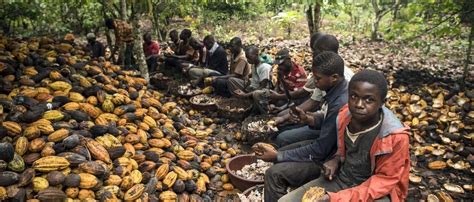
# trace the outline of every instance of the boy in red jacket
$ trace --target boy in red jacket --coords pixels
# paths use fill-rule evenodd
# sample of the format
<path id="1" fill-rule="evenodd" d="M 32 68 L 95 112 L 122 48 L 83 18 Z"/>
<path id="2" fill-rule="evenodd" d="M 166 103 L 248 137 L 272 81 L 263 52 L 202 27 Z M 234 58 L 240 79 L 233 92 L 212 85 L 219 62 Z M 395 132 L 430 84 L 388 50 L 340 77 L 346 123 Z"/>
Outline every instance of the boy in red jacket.
<path id="1" fill-rule="evenodd" d="M 407 196 L 408 188 L 408 180 L 410 164 L 409 155 L 409 129 L 402 124 L 390 110 L 383 106 L 387 91 L 387 82 L 381 73 L 373 70 L 364 70 L 354 75 L 349 84 L 349 97 L 348 104 L 341 109 L 337 118 L 338 138 L 338 149 L 333 158 L 322 165 L 322 176 L 310 182 L 282 197 L 279 201 L 300 201 L 305 192 L 311 187 L 319 186 L 324 188 L 327 193 L 317 201 L 404 201 Z"/>

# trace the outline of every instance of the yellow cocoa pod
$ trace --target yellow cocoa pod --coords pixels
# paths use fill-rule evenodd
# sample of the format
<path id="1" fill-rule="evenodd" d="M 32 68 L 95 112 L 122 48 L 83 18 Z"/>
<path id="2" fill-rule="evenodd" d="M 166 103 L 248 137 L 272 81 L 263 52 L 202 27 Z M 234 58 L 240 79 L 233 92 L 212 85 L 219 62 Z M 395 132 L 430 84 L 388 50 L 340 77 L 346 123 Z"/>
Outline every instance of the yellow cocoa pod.
<path id="1" fill-rule="evenodd" d="M 68 83 L 63 81 L 56 81 L 50 84 L 49 85 L 50 88 L 56 91 L 67 91 L 71 89 L 72 88 L 71 84 Z"/>
<path id="2" fill-rule="evenodd" d="M 28 150 L 28 146 L 29 144 L 28 140 L 25 136 L 21 136 L 16 140 L 15 147 L 15 151 L 18 155 L 23 156 L 26 152 Z"/>
<path id="3" fill-rule="evenodd" d="M 58 121 L 63 119 L 64 118 L 64 114 L 61 111 L 57 110 L 48 110 L 50 111 L 46 111 L 43 115 L 43 118 L 47 120 Z"/>
<path id="4" fill-rule="evenodd" d="M 124 200 L 127 201 L 133 201 L 139 198 L 143 193 L 145 189 L 145 186 L 142 184 L 136 184 L 131 188 L 126 191 L 124 196 Z"/>
<path id="5" fill-rule="evenodd" d="M 23 136 L 26 137 L 26 138 L 31 140 L 36 138 L 40 136 L 41 135 L 41 131 L 37 128 L 39 127 L 34 126 L 30 126 L 26 128 L 25 129 L 23 132 Z"/>
<path id="6" fill-rule="evenodd" d="M 67 197 L 72 198 L 76 198 L 79 194 L 79 188 L 75 187 L 70 187 L 66 189 L 65 192 Z"/>
<path id="7" fill-rule="evenodd" d="M 131 177 L 134 184 L 137 184 L 141 182 L 143 178 L 142 175 L 142 173 L 138 170 L 133 170 L 130 174 Z"/>
<path id="8" fill-rule="evenodd" d="M 38 192 L 45 189 L 49 187 L 49 183 L 48 182 L 45 178 L 41 177 L 37 177 L 33 178 L 33 183 L 32 181 L 33 186 L 33 190 L 37 192 Z"/>
<path id="9" fill-rule="evenodd" d="M 51 80 L 59 80 L 63 79 L 63 77 L 59 71 L 53 70 L 55 71 L 51 71 L 49 75 L 49 76 Z"/>
<path id="10" fill-rule="evenodd" d="M 182 150 L 184 151 L 180 151 L 177 155 L 179 159 L 188 160 L 186 161 L 191 161 L 195 158 L 195 154 L 191 151 L 187 150 Z"/>
<path id="11" fill-rule="evenodd" d="M 177 178 L 177 174 L 173 171 L 172 171 L 168 173 L 165 177 L 163 181 L 164 184 L 167 185 L 169 186 L 167 187 L 172 187 L 175 182 Z"/>
<path id="12" fill-rule="evenodd" d="M 157 180 L 161 180 L 165 178 L 165 175 L 166 177 L 169 171 L 169 165 L 165 163 L 166 164 L 162 164 L 156 171 L 155 175 L 157 179 Z"/>
<path id="13" fill-rule="evenodd" d="M 53 126 L 50 124 L 46 125 L 47 124 L 43 125 L 38 125 L 36 126 L 41 133 L 47 135 L 53 133 L 55 131 Z"/>
<path id="14" fill-rule="evenodd" d="M 22 95 L 32 98 L 36 97 L 39 93 L 38 92 L 36 89 L 26 89 L 24 90 L 23 90 L 19 93 Z"/>
<path id="15" fill-rule="evenodd" d="M 39 159 L 34 162 L 32 167 L 36 170 L 42 172 L 48 172 L 57 170 L 61 170 L 67 168 L 70 164 L 66 158 L 57 156 L 46 156 L 48 157 L 43 157 Z"/>
<path id="16" fill-rule="evenodd" d="M 80 85 L 86 88 L 92 87 L 92 83 L 86 78 L 84 77 L 80 77 L 79 79 Z"/>
<path id="17" fill-rule="evenodd" d="M 87 189 L 82 189 L 79 191 L 78 200 L 79 198 L 81 202 L 91 201 L 95 201 L 95 195 L 94 191 Z"/>
<path id="18" fill-rule="evenodd" d="M 159 199 L 163 201 L 175 201 L 177 198 L 177 194 L 175 192 L 171 191 L 166 191 L 162 192 L 159 196 Z"/>
<path id="19" fill-rule="evenodd" d="M 31 67 L 24 68 L 26 69 L 22 72 L 25 74 L 29 76 L 34 76 L 39 73 L 38 72 L 35 68 L 36 67 L 31 66 Z"/>
<path id="20" fill-rule="evenodd" d="M 184 181 L 190 179 L 190 178 L 187 172 L 182 168 L 178 166 L 173 166 L 174 173 L 175 172 L 176 172 L 178 176 L 178 178 Z"/>
<path id="21" fill-rule="evenodd" d="M 8 197 L 7 189 L 5 187 L 1 186 L 0 189 L 0 200 L 6 200 Z"/>
<path id="22" fill-rule="evenodd" d="M 98 108 L 88 103 L 81 103 L 81 109 L 85 112 L 90 116 L 94 118 L 97 118 L 101 113 L 102 115 L 102 111 Z"/>
<path id="23" fill-rule="evenodd" d="M 31 124 L 31 126 L 47 125 L 51 125 L 52 124 L 51 121 L 45 119 L 41 119 L 37 121 L 36 121 Z"/>
<path id="24" fill-rule="evenodd" d="M 233 185 L 229 183 L 226 183 L 222 185 L 222 187 L 224 190 L 231 191 L 234 189 Z"/>
<path id="25" fill-rule="evenodd" d="M 70 100 L 74 102 L 81 103 L 79 102 L 84 102 L 85 100 L 84 96 L 82 96 L 82 94 L 75 92 L 70 92 L 69 95 Z"/>
<path id="26" fill-rule="evenodd" d="M 53 142 L 57 142 L 61 141 L 67 137 L 68 137 L 69 133 L 69 131 L 70 130 L 62 128 L 64 129 L 60 129 L 52 133 L 48 136 L 48 141 Z"/>
<path id="27" fill-rule="evenodd" d="M 98 103 L 98 99 L 94 96 L 89 96 L 86 100 L 86 102 L 94 106 L 96 106 Z"/>
<path id="28" fill-rule="evenodd" d="M 428 169 L 429 168 L 433 170 L 441 170 L 446 168 L 447 167 L 447 163 L 443 161 L 437 160 L 439 161 L 434 161 L 429 163 L 428 165 Z"/>
<path id="29" fill-rule="evenodd" d="M 125 176 L 124 178 L 123 176 L 122 182 L 120 186 L 122 190 L 127 190 L 129 189 L 134 185 L 133 182 L 132 178 L 129 176 Z"/>
<path id="30" fill-rule="evenodd" d="M 112 113 L 114 110 L 114 104 L 111 99 L 107 99 L 102 103 L 102 107 L 103 111 L 110 113 Z"/>
<path id="31" fill-rule="evenodd" d="M 152 117 L 148 116 L 144 116 L 143 121 L 145 123 L 151 128 L 155 128 L 157 127 L 157 123 L 156 122 Z"/>
<path id="32" fill-rule="evenodd" d="M 62 106 L 63 108 L 63 109 L 72 111 L 77 110 L 78 110 L 82 107 L 81 106 L 79 103 L 75 102 L 69 102 Z"/>
<path id="33" fill-rule="evenodd" d="M 15 136 L 21 134 L 22 130 L 22 127 L 18 123 L 10 121 L 6 121 L 2 123 L 2 126 L 6 129 L 8 134 L 12 136 Z"/>
<path id="34" fill-rule="evenodd" d="M 80 178 L 80 180 L 81 178 L 79 187 L 85 189 L 89 189 L 95 187 L 99 182 L 98 178 L 95 176 L 91 174 L 87 173 L 79 173 Z"/>
<path id="35" fill-rule="evenodd" d="M 101 144 L 94 140 L 91 139 L 86 141 L 86 145 L 90 152 L 92 156 L 93 157 L 98 160 L 104 161 L 106 163 L 111 163 L 111 160 L 108 152 Z"/>
<path id="36" fill-rule="evenodd" d="M 106 182 L 106 185 L 113 186 L 111 185 L 115 186 L 119 186 L 121 184 L 122 180 L 122 178 L 120 176 L 116 175 L 110 175 Z"/>
<path id="37" fill-rule="evenodd" d="M 199 177 L 196 183 L 196 193 L 201 194 L 205 192 L 206 192 L 206 182 L 205 178 L 201 176 L 202 177 Z"/>

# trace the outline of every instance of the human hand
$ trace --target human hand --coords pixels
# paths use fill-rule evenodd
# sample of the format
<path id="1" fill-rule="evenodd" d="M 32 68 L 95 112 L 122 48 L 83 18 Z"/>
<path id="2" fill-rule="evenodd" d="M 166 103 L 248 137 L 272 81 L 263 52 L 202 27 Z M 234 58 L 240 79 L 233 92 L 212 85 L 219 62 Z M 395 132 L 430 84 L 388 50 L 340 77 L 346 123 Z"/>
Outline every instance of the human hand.
<path id="1" fill-rule="evenodd" d="M 331 181 L 332 180 L 333 180 L 337 170 L 338 170 L 339 166 L 339 159 L 337 157 L 328 161 L 323 164 L 323 173 L 326 178 Z"/>
<path id="2" fill-rule="evenodd" d="M 234 93 L 236 97 L 241 97 L 239 98 L 245 97 L 245 93 L 240 89 L 238 89 L 234 91 Z"/>
<path id="3" fill-rule="evenodd" d="M 294 122 L 303 123 L 301 124 L 306 124 L 308 118 L 305 112 L 300 108 L 296 106 L 291 106 L 289 111 L 290 115 L 290 116 Z"/>
<path id="4" fill-rule="evenodd" d="M 258 143 L 257 143 L 252 146 L 252 150 L 254 151 L 256 156 L 261 159 L 267 162 L 272 162 L 276 161 L 277 157 L 277 150 L 271 145 L 266 143 L 262 143 L 260 142 Z"/>
<path id="5" fill-rule="evenodd" d="M 206 77 L 204 80 L 205 85 L 211 85 L 215 79 L 215 77 Z"/>
<path id="6" fill-rule="evenodd" d="M 326 194 L 324 195 L 318 199 L 317 198 L 317 202 L 326 202 L 330 201 L 330 198 L 328 194 Z"/>
<path id="7" fill-rule="evenodd" d="M 276 126 L 277 124 L 277 126 L 283 124 L 286 119 L 282 117 L 278 116 L 274 118 L 274 122 Z"/>

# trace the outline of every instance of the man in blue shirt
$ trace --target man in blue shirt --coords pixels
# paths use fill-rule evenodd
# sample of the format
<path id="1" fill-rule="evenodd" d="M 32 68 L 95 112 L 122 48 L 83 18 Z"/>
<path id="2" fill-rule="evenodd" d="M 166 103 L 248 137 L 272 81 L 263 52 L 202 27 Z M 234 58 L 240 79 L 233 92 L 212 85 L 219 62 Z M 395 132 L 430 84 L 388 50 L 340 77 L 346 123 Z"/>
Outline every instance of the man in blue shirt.
<path id="1" fill-rule="evenodd" d="M 298 108 L 291 109 L 292 117 L 298 120 L 301 124 L 306 124 L 311 128 L 319 130 L 319 135 L 318 139 L 299 142 L 280 148 L 278 151 L 271 148 L 265 147 L 258 143 L 252 148 L 257 151 L 257 156 L 265 161 L 276 162 L 273 166 L 266 171 L 265 176 L 265 201 L 276 201 L 281 197 L 286 194 L 288 187 L 298 187 L 320 176 L 321 169 L 319 165 L 336 151 L 337 132 L 336 119 L 340 108 L 347 104 L 348 97 L 347 92 L 348 83 L 344 78 L 344 61 L 337 53 L 325 51 L 314 57 L 312 67 L 313 77 L 316 87 L 327 92 L 323 99 L 322 109 L 316 113 L 307 113 Z"/>

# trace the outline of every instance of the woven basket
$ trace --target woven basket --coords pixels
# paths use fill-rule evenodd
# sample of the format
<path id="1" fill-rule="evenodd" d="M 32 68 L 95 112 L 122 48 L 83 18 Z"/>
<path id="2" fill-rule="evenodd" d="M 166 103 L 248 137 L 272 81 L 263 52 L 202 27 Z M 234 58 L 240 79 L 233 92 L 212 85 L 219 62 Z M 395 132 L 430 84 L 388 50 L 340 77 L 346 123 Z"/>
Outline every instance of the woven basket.
<path id="1" fill-rule="evenodd" d="M 222 99 L 217 102 L 216 105 L 219 111 L 220 115 L 224 118 L 230 119 L 230 120 L 239 122 L 244 120 L 250 113 L 252 108 L 252 102 L 251 100 L 235 98 L 229 98 L 225 99 Z M 243 110 L 239 111 L 232 111 L 228 109 L 230 108 L 243 108 Z"/>

